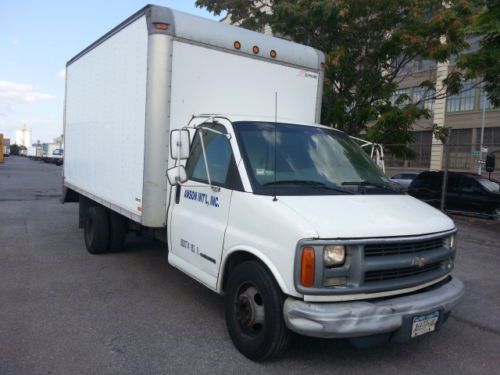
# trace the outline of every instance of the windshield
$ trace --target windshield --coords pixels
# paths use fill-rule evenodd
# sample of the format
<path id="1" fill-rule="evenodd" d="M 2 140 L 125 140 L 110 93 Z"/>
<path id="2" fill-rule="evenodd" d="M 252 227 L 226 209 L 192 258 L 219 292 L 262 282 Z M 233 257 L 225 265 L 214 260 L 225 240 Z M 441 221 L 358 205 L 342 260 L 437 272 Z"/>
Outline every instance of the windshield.
<path id="1" fill-rule="evenodd" d="M 497 182 L 492 180 L 484 179 L 486 178 L 481 178 L 477 180 L 484 188 L 491 192 L 495 193 L 499 193 L 500 191 L 500 184 Z"/>
<path id="2" fill-rule="evenodd" d="M 254 191 L 259 194 L 297 195 L 324 194 L 393 194 L 400 193 L 393 189 L 387 179 L 360 146 L 343 133 L 335 130 L 316 127 L 266 122 L 236 122 L 234 126 L 242 154 Z"/>

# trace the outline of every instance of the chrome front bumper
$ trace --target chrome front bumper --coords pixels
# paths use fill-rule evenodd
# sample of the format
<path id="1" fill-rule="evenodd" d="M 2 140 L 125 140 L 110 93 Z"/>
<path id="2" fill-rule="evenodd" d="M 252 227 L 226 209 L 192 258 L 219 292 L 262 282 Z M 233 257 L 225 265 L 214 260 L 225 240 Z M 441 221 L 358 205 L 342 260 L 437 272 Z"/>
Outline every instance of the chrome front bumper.
<path id="1" fill-rule="evenodd" d="M 458 303 L 464 293 L 464 284 L 458 279 L 452 278 L 447 283 L 430 290 L 409 295 L 373 301 L 359 301 L 332 303 L 309 303 L 288 297 L 284 304 L 284 316 L 287 327 L 294 332 L 308 336 L 327 338 L 349 338 L 362 337 L 386 333 L 396 332 L 403 329 L 406 321 L 413 316 L 434 311 L 440 311 L 440 321 L 443 322 L 448 314 Z"/>

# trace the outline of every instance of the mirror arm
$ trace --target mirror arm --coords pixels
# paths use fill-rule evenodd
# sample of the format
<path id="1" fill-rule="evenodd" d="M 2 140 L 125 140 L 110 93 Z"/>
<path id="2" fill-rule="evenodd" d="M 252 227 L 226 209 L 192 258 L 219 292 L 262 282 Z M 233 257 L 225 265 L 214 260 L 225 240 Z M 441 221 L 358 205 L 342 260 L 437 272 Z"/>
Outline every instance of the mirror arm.
<path id="1" fill-rule="evenodd" d="M 180 181 L 181 165 L 181 161 L 180 157 L 181 151 L 181 147 L 182 143 L 181 140 L 178 140 L 177 142 L 178 156 L 178 161 L 177 159 L 178 168 L 177 181 L 180 185 Z"/>
<path id="2" fill-rule="evenodd" d="M 206 153 L 204 143 L 203 133 L 201 130 L 200 133 L 201 143 L 203 155 L 205 167 L 206 169 L 207 177 L 209 185 L 212 187 L 210 175 L 208 167 L 208 162 L 206 157 Z"/>

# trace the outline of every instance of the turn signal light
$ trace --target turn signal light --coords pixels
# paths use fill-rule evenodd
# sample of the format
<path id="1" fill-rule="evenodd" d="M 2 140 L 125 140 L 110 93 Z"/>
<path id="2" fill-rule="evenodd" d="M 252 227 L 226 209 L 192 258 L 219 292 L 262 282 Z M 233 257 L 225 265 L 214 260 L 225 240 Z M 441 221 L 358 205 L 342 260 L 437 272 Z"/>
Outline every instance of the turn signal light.
<path id="1" fill-rule="evenodd" d="M 169 26 L 169 24 L 163 23 L 154 23 L 154 27 L 159 30 L 168 30 Z"/>
<path id="2" fill-rule="evenodd" d="M 302 249 L 301 264 L 301 269 L 300 278 L 301 284 L 305 287 L 311 287 L 314 285 L 315 273 L 315 253 L 314 248 L 310 247 L 305 247 Z"/>

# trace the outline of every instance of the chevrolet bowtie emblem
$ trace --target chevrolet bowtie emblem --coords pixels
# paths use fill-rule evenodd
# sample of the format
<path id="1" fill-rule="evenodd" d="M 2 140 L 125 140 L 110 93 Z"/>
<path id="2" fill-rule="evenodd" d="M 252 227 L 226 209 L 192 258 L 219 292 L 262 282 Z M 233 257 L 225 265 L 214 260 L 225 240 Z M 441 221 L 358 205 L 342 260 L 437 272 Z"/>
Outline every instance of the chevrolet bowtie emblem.
<path id="1" fill-rule="evenodd" d="M 421 268 L 425 266 L 425 265 L 429 263 L 429 260 L 425 258 L 421 257 L 415 257 L 413 261 L 413 265 L 419 268 Z"/>

